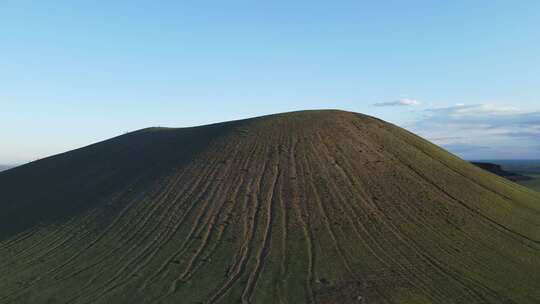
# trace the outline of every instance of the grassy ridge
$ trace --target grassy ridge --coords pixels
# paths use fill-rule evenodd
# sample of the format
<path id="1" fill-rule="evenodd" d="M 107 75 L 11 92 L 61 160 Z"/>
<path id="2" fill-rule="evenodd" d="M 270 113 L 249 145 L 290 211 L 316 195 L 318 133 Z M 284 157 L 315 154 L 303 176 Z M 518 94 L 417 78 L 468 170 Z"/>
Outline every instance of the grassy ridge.
<path id="1" fill-rule="evenodd" d="M 0 184 L 7 192 L 0 200 L 0 302 L 4 303 L 154 303 L 537 303 L 540 299 L 540 194 L 481 170 L 410 133 L 382 121 L 363 115 L 339 111 L 302 111 L 189 129 L 149 129 L 1 173 Z"/>

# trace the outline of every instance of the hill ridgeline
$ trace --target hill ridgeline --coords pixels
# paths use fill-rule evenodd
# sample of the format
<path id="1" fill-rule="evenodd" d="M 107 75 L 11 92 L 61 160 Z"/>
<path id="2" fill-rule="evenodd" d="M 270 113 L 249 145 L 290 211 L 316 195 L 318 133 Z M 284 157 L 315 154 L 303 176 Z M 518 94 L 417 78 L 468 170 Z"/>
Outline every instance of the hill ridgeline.
<path id="1" fill-rule="evenodd" d="M 0 303 L 540 303 L 540 195 L 470 164 L 407 131 L 380 120 L 356 113 L 327 110 L 286 113 L 192 128 L 148 128 L 38 161 L 0 173 Z"/>

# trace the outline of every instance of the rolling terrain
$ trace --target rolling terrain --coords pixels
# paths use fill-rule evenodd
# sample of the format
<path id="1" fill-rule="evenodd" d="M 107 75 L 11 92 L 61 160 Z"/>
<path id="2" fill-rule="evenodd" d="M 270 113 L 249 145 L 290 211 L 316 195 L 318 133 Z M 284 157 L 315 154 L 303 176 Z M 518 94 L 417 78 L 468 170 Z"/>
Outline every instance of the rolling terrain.
<path id="1" fill-rule="evenodd" d="M 0 303 L 540 303 L 540 194 L 481 169 L 404 130 L 376 118 L 343 111 L 327 110 L 286 113 L 192 128 L 148 128 L 83 148 L 47 158 L 0 173 Z"/>
<path id="2" fill-rule="evenodd" d="M 514 172 L 510 172 L 503 169 L 500 165 L 491 163 L 483 162 L 472 162 L 474 165 L 485 170 L 502 177 L 515 182 L 531 180 L 533 178 L 531 177 Z"/>
<path id="3" fill-rule="evenodd" d="M 525 160 L 515 159 L 513 160 L 483 160 L 485 161 L 494 163 L 500 165 L 504 170 L 521 173 L 523 174 L 532 173 L 540 174 L 540 160 L 531 159 Z"/>
<path id="4" fill-rule="evenodd" d="M 530 159 L 532 160 L 488 160 L 480 161 L 485 164 L 487 162 L 492 163 L 496 166 L 488 166 L 488 168 L 484 168 L 491 172 L 502 176 L 514 181 L 519 184 L 529 188 L 540 192 L 540 160 Z"/>

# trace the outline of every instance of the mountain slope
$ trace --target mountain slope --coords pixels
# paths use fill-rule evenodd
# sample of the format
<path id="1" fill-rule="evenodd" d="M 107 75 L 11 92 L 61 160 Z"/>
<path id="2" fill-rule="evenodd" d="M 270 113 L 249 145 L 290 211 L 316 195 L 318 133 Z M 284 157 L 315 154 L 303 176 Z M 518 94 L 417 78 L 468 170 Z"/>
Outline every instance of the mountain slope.
<path id="1" fill-rule="evenodd" d="M 410 133 L 382 121 L 363 115 L 339 111 L 303 111 L 186 129 L 147 129 L 0 173 L 0 303 L 202 303 L 537 303 L 540 299 L 540 195 L 473 166 Z"/>

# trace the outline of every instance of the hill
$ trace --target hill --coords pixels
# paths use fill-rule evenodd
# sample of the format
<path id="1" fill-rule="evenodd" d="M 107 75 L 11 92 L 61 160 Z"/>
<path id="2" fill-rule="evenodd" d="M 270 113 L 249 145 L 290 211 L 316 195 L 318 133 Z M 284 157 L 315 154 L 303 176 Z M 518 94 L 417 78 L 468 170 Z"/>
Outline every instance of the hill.
<path id="1" fill-rule="evenodd" d="M 540 194 L 473 166 L 407 131 L 377 119 L 356 113 L 329 110 L 293 112 L 192 128 L 149 128 L 0 173 L 0 303 L 445 303 L 538 303 L 540 299 Z"/>
<path id="2" fill-rule="evenodd" d="M 474 165 L 495 174 L 515 182 L 518 181 L 522 181 L 531 180 L 532 178 L 528 176 L 517 173 L 504 170 L 501 166 L 501 165 L 496 164 L 487 162 L 472 162 Z"/>
<path id="3" fill-rule="evenodd" d="M 540 174 L 528 174 L 527 176 L 531 178 L 527 180 L 518 181 L 519 184 L 529 188 L 537 191 L 540 192 Z"/>
<path id="4" fill-rule="evenodd" d="M 500 165 L 504 170 L 524 174 L 540 174 L 540 160 L 530 159 L 523 160 L 516 159 L 512 160 L 484 160 L 482 161 L 494 163 Z"/>

